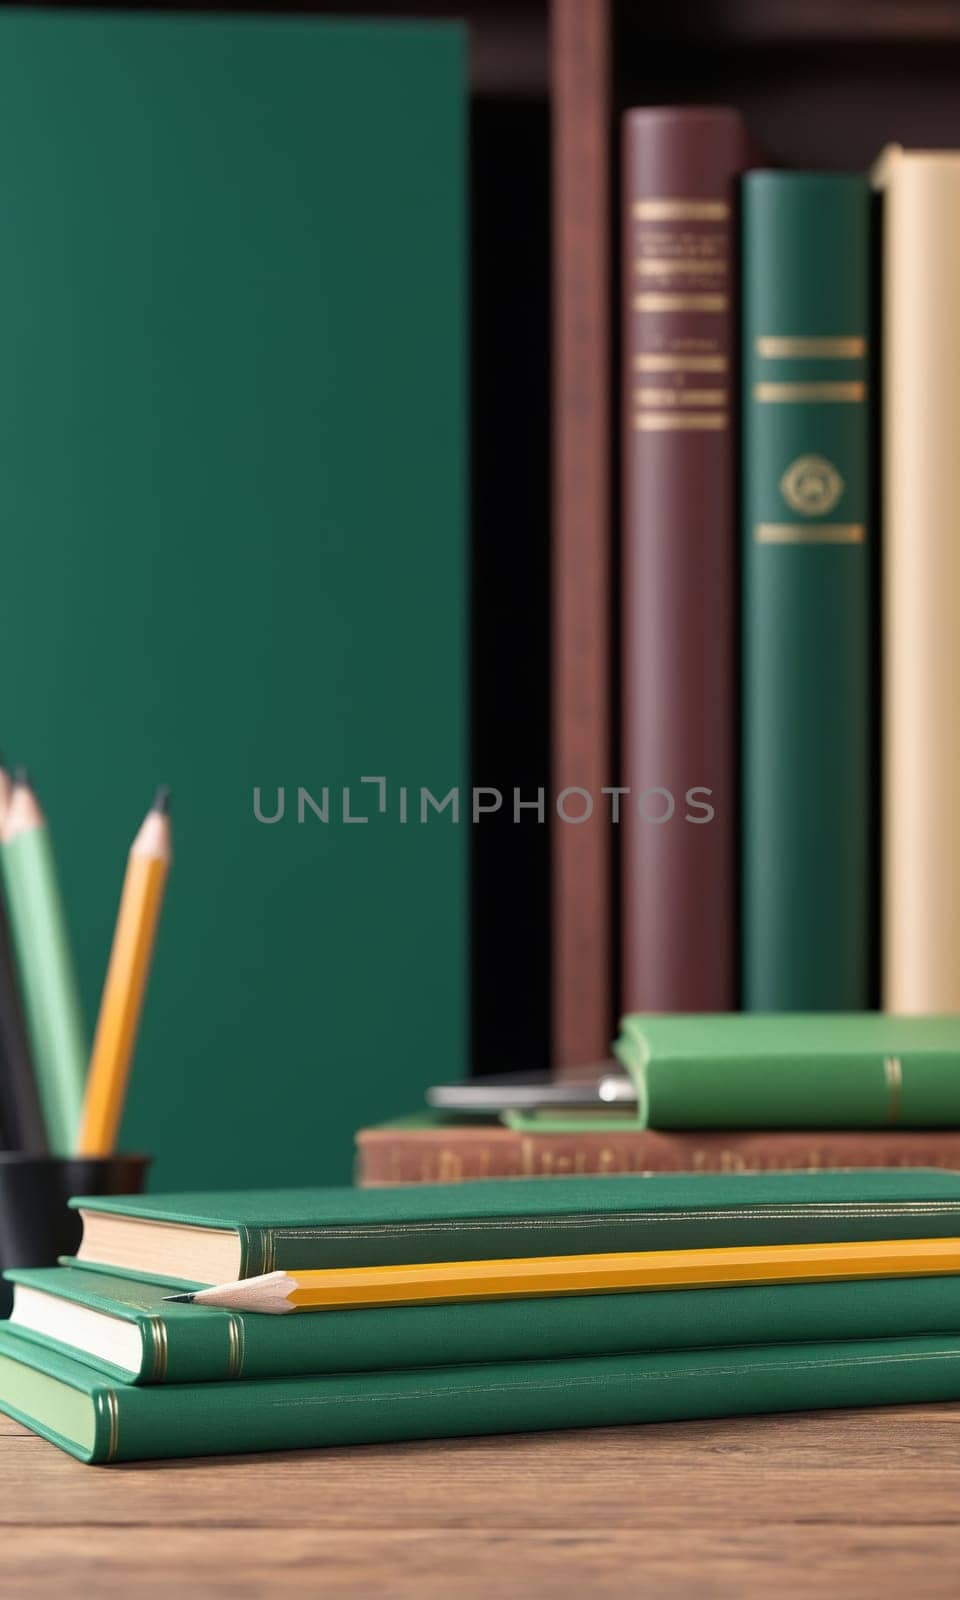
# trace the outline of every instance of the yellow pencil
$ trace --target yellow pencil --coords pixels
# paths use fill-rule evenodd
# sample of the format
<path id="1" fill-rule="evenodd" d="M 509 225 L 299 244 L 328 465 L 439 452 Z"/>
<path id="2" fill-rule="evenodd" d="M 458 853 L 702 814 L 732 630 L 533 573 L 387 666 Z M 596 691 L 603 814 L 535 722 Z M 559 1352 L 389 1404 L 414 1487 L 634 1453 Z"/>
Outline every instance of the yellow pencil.
<path id="1" fill-rule="evenodd" d="M 168 868 L 172 858 L 167 789 L 162 787 L 131 846 L 93 1047 L 80 1128 L 78 1155 L 103 1156 L 113 1152 L 121 1118 L 130 1063 L 136 1038 Z"/>
<path id="2" fill-rule="evenodd" d="M 168 1296 L 168 1300 L 279 1314 L 304 1311 L 685 1288 L 955 1274 L 960 1272 L 960 1238 L 938 1238 L 801 1245 L 737 1247 L 363 1267 L 327 1270 L 280 1271 L 198 1291 Z"/>

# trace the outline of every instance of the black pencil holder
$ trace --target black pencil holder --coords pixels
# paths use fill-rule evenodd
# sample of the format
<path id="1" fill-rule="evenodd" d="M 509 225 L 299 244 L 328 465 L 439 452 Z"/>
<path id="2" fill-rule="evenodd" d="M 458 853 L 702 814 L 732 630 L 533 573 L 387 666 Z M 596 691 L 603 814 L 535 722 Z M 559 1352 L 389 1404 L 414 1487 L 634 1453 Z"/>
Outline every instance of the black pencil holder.
<path id="1" fill-rule="evenodd" d="M 12 1267 L 36 1267 L 56 1265 L 59 1256 L 75 1254 L 83 1228 L 78 1213 L 67 1206 L 71 1196 L 142 1193 L 151 1157 L 134 1155 L 63 1158 L 16 1152 L 0 1152 L 0 1271 Z M 0 1315 L 8 1315 L 12 1297 L 12 1286 L 0 1280 Z"/>

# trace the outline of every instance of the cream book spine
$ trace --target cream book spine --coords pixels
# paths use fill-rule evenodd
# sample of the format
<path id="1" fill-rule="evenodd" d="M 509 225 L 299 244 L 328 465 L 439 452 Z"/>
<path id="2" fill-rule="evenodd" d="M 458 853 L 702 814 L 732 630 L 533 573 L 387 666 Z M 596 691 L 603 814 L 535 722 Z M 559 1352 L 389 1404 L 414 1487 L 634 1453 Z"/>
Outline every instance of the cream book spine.
<path id="1" fill-rule="evenodd" d="M 896 1014 L 960 1012 L 960 555 L 960 152 L 905 151 L 894 145 L 883 153 L 873 173 L 882 204 L 883 294 L 883 694 L 883 1007 Z"/>

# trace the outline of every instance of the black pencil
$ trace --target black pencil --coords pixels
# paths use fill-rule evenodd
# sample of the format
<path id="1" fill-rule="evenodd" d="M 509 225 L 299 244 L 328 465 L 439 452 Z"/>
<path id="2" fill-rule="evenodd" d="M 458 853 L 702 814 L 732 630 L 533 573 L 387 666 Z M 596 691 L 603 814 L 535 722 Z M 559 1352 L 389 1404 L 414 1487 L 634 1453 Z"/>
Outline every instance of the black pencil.
<path id="1" fill-rule="evenodd" d="M 39 1154 L 47 1152 L 48 1144 L 21 1001 L 18 975 L 12 948 L 4 893 L 0 893 L 0 1124 L 3 1148 Z M 0 823 L 5 812 L 10 790 L 10 778 L 4 765 L 0 761 Z"/>

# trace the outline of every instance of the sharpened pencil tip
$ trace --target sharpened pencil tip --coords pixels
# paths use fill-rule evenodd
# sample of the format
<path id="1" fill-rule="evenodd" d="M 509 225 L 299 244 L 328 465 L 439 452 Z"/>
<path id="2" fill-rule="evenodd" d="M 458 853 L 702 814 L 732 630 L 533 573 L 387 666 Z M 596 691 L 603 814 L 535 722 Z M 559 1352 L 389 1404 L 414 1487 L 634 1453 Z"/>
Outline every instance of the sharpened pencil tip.
<path id="1" fill-rule="evenodd" d="M 164 1297 L 164 1302 L 192 1303 L 195 1298 L 195 1292 L 185 1292 Z"/>
<path id="2" fill-rule="evenodd" d="M 155 795 L 152 806 L 153 810 L 162 814 L 168 814 L 170 809 L 170 786 L 162 783 L 158 788 Z"/>

